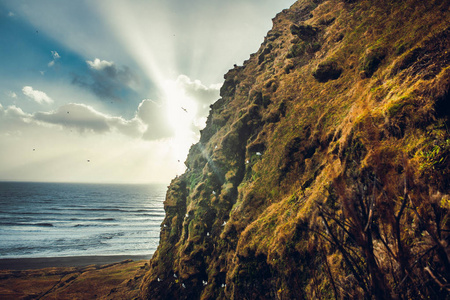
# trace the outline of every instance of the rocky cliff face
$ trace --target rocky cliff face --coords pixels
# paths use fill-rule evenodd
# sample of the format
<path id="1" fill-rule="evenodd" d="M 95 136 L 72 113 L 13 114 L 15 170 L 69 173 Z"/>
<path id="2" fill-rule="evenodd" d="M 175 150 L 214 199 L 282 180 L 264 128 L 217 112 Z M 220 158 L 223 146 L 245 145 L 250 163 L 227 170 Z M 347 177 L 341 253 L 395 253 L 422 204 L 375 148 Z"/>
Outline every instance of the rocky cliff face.
<path id="1" fill-rule="evenodd" d="M 150 299 L 351 299 L 428 298 L 443 299 L 448 295 L 450 279 L 449 247 L 450 173 L 450 25 L 449 0 L 420 0 L 340 1 L 300 0 L 274 18 L 273 27 L 256 53 L 241 66 L 236 66 L 226 74 L 220 100 L 212 105 L 206 128 L 202 131 L 200 141 L 192 147 L 186 162 L 187 172 L 172 181 L 165 200 L 166 217 L 161 227 L 160 246 L 151 261 L 151 268 L 141 288 L 143 297 Z"/>

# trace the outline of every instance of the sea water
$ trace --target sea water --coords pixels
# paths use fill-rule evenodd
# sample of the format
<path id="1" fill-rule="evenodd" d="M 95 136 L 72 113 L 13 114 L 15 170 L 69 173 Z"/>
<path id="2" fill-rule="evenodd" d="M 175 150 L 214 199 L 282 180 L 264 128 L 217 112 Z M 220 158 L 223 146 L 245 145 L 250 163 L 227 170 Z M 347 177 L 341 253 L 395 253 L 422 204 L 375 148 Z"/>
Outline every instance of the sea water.
<path id="1" fill-rule="evenodd" d="M 151 255 L 156 249 L 159 242 L 160 225 L 165 215 L 163 207 L 166 185 L 138 185 L 50 183 L 10 182 L 0 182 L 0 258 L 51 257 L 103 255 Z"/>

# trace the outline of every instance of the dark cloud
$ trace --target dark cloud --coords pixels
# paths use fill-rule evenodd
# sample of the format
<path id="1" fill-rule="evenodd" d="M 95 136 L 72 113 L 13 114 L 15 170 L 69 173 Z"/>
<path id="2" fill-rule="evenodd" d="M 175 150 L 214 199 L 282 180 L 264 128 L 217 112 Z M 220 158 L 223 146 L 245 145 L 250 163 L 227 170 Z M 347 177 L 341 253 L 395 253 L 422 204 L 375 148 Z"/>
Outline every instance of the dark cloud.
<path id="1" fill-rule="evenodd" d="M 70 103 L 59 108 L 55 111 L 49 112 L 38 112 L 32 115 L 34 121 L 43 122 L 62 126 L 67 128 L 71 128 L 81 132 L 105 133 L 106 132 L 117 131 L 125 135 L 133 137 L 141 137 L 146 127 L 138 118 L 127 120 L 121 117 L 116 117 L 103 114 L 84 104 Z"/>
<path id="2" fill-rule="evenodd" d="M 110 127 L 107 121 L 107 117 L 99 113 L 90 107 L 82 104 L 71 103 L 63 106 L 52 112 L 38 112 L 33 115 L 34 120 L 54 124 L 61 125 L 65 127 L 77 129 L 81 132 L 90 131 L 98 133 L 103 133 L 109 131 Z"/>
<path id="3" fill-rule="evenodd" d="M 16 106 L 12 106 L 5 108 L 0 104 L 0 131 L 10 131 L 13 129 L 19 130 L 32 126 L 44 126 L 48 124 L 56 125 L 75 130 L 81 133 L 92 133 L 101 134 L 109 132 L 118 132 L 129 137 L 140 138 L 147 140 L 158 140 L 171 137 L 175 134 L 167 120 L 165 107 L 160 105 L 149 99 L 145 99 L 140 103 L 138 108 L 134 117 L 128 120 L 121 117 L 117 117 L 104 114 L 85 104 L 71 103 L 64 105 L 53 111 L 45 112 L 38 112 L 31 114 L 26 113 Z"/>
<path id="4" fill-rule="evenodd" d="M 89 68 L 87 75 L 82 75 L 74 74 L 72 82 L 74 84 L 92 91 L 95 95 L 102 99 L 109 100 L 123 100 L 123 94 L 131 91 L 131 85 L 138 83 L 138 78 L 131 70 L 129 67 L 125 66 L 118 67 L 115 63 L 96 58 L 94 61 L 88 61 L 86 62 Z"/>

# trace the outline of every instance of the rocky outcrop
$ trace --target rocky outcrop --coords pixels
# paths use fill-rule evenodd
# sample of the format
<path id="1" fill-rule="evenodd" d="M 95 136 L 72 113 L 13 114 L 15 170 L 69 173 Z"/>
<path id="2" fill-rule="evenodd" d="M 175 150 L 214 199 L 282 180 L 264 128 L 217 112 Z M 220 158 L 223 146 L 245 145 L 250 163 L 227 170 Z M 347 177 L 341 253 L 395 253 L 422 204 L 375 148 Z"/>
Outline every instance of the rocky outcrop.
<path id="1" fill-rule="evenodd" d="M 213 105 L 199 142 L 191 148 L 186 162 L 187 172 L 174 179 L 169 187 L 165 203 L 166 217 L 161 227 L 161 240 L 141 288 L 142 296 L 149 299 L 329 299 L 351 298 L 382 299 L 424 298 L 443 299 L 448 296 L 450 277 L 449 251 L 450 169 L 449 97 L 450 75 L 449 1 L 389 0 L 374 1 L 302 0 L 273 18 L 273 27 L 256 53 L 226 74 L 220 99 Z"/>

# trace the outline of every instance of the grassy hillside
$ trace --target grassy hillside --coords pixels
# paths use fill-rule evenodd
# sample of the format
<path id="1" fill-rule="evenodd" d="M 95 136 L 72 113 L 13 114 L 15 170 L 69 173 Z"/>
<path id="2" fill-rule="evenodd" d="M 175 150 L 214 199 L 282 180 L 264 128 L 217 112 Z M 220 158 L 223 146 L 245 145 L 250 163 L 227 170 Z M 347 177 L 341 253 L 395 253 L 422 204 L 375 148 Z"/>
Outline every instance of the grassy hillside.
<path id="1" fill-rule="evenodd" d="M 450 186 L 450 2 L 433 0 L 327 1 L 301 0 L 273 18 L 273 27 L 256 53 L 241 66 L 236 66 L 226 74 L 220 99 L 213 105 L 199 143 L 192 147 L 186 162 L 187 172 L 172 181 L 165 200 L 166 217 L 161 227 L 161 242 L 141 287 L 142 297 L 150 299 L 269 299 L 446 299 L 450 290 L 449 234 Z"/>

